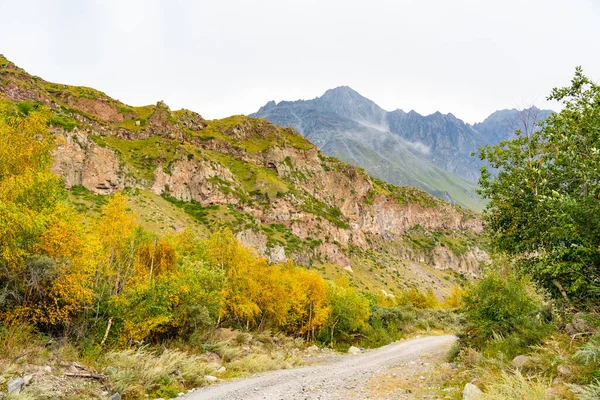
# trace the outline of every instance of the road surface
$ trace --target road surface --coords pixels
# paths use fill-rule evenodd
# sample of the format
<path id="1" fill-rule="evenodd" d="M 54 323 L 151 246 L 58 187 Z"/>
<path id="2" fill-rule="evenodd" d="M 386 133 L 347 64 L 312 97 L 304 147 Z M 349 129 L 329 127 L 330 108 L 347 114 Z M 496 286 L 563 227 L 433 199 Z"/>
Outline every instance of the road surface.
<path id="1" fill-rule="evenodd" d="M 353 390 L 363 382 L 385 372 L 388 368 L 412 361 L 428 354 L 443 351 L 458 338 L 446 334 L 445 336 L 432 336 L 402 341 L 356 355 L 346 355 L 332 362 L 284 370 L 272 371 L 255 375 L 249 378 L 242 378 L 202 388 L 186 395 L 184 400 L 211 400 L 216 399 L 239 400 L 314 400 L 337 400 L 346 399 Z M 363 398 L 355 390 L 352 398 Z"/>

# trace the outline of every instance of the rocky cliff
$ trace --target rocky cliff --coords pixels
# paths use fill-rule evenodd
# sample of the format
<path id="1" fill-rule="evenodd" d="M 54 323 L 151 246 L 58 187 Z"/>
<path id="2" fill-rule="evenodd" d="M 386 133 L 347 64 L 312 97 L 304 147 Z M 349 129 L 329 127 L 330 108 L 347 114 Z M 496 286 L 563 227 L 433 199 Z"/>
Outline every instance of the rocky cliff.
<path id="1" fill-rule="evenodd" d="M 487 257 L 478 247 L 477 235 L 482 231 L 482 225 L 476 214 L 414 188 L 393 186 L 370 176 L 363 170 L 323 154 L 305 138 L 292 129 L 279 127 L 261 119 L 236 116 L 221 120 L 207 121 L 197 114 L 187 110 L 172 111 L 161 101 L 154 106 L 136 107 L 128 106 L 94 89 L 54 84 L 32 76 L 0 56 L 0 94 L 19 105 L 35 106 L 41 103 L 51 109 L 51 129 L 59 138 L 53 170 L 64 178 L 67 187 L 83 187 L 92 193 L 106 195 L 122 189 L 129 188 L 167 199 L 171 206 L 185 211 L 195 222 L 211 229 L 225 225 L 230 226 L 241 240 L 276 262 L 291 258 L 305 265 L 335 264 L 349 271 L 364 260 L 368 252 L 377 252 L 406 265 L 402 260 L 477 275 L 480 262 Z"/>

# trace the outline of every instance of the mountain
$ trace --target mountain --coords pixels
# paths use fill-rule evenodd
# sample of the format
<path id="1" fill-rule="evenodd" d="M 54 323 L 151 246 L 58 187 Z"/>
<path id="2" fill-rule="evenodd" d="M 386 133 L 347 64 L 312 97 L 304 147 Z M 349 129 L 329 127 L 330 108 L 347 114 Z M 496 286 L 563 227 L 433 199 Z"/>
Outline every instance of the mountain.
<path id="1" fill-rule="evenodd" d="M 536 122 L 545 119 L 553 112 L 550 110 L 541 110 L 533 106 L 524 110 L 510 109 L 499 110 L 493 113 L 482 122 L 474 124 L 473 128 L 480 132 L 484 140 L 488 144 L 495 144 L 513 137 L 516 130 L 520 130 L 524 133 L 536 129 Z"/>
<path id="2" fill-rule="evenodd" d="M 288 259 L 317 270 L 329 278 L 344 274 L 356 287 L 391 292 L 415 286 L 446 290 L 463 274 L 479 274 L 481 261 L 487 257 L 479 247 L 479 234 L 484 227 L 475 213 L 411 187 L 394 186 L 371 176 L 361 169 L 326 155 L 292 128 L 284 128 L 261 119 L 238 116 L 209 121 L 189 110 L 171 110 L 164 102 L 140 107 L 127 105 L 95 89 L 52 83 L 31 75 L 0 55 L 0 94 L 22 112 L 45 105 L 50 111 L 50 129 L 57 138 L 53 170 L 63 177 L 72 204 L 84 214 L 97 213 L 104 196 L 123 190 L 129 195 L 131 206 L 146 229 L 165 233 L 188 228 L 201 235 L 224 226 L 230 227 L 241 241 L 276 263 Z M 365 135 L 380 132 L 383 137 L 393 135 L 346 119 L 324 118 L 343 112 L 372 120 L 379 110 L 374 104 L 356 107 L 347 101 L 315 115 L 334 125 L 339 122 L 361 130 Z"/>
<path id="3" fill-rule="evenodd" d="M 479 170 L 483 164 L 478 158 L 470 155 L 480 146 L 497 143 L 500 137 L 507 138 L 515 129 L 505 123 L 508 117 L 514 122 L 519 122 L 519 111 L 507 109 L 507 114 L 480 123 L 481 131 L 450 114 L 435 113 L 425 117 L 413 111 L 407 112 L 400 110 L 389 112 L 345 85 L 325 92 L 322 96 L 311 100 L 270 102 L 250 116 L 263 118 L 282 126 L 294 127 L 326 153 L 363 168 L 373 175 L 390 183 L 415 186 L 441 198 L 478 210 L 483 207 L 483 202 L 475 193 Z M 543 110 L 540 115 L 548 115 L 549 111 Z"/>

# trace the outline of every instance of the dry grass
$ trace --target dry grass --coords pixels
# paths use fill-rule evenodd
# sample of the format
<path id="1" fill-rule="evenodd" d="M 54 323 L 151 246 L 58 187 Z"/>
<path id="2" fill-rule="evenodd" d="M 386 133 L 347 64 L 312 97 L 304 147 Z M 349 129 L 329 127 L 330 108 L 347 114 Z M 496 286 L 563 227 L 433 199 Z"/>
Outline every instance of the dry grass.
<path id="1" fill-rule="evenodd" d="M 29 363 L 40 362 L 48 358 L 48 356 L 43 338 L 35 334 L 34 328 L 30 325 L 16 320 L 6 321 L 0 325 L 0 374 L 5 368 L 9 368 L 14 364 L 30 362 Z"/>
<path id="2" fill-rule="evenodd" d="M 102 362 L 106 366 L 102 369 L 112 379 L 117 390 L 123 395 L 133 398 L 141 397 L 147 394 L 169 397 L 174 397 L 184 389 L 204 385 L 203 377 L 215 373 L 219 366 L 208 362 L 205 357 L 187 353 L 177 350 L 164 350 L 161 354 L 145 349 L 137 350 L 111 351 L 103 357 Z"/>
<path id="3" fill-rule="evenodd" d="M 526 399 L 527 400 L 548 400 L 552 397 L 549 391 L 553 382 L 548 378 L 528 378 L 524 376 L 518 370 L 513 373 L 504 372 L 493 382 L 487 386 L 482 400 Z"/>
<path id="4" fill-rule="evenodd" d="M 0 391 L 5 391 L 8 380 L 28 374 L 35 376 L 32 383 L 26 387 L 20 395 L 11 397 L 17 399 L 59 399 L 106 398 L 105 392 L 111 394 L 118 391 L 127 399 L 161 398 L 172 398 L 189 389 L 207 384 L 205 375 L 214 375 L 223 379 L 276 369 L 289 368 L 300 364 L 301 349 L 305 346 L 304 341 L 268 332 L 252 333 L 223 329 L 213 331 L 200 338 L 195 345 L 171 343 L 168 348 L 156 348 L 142 347 L 137 349 L 115 350 L 93 356 L 87 364 L 78 349 L 68 344 L 51 343 L 45 338 L 36 334 L 33 328 L 26 324 L 14 322 L 0 327 Z M 90 371 L 97 371 L 108 376 L 107 380 L 102 382 L 65 376 L 64 372 L 74 372 L 75 365 L 83 364 Z M 226 366 L 226 372 L 218 373 L 220 366 Z M 44 370 L 51 366 L 51 372 Z"/>
<path id="5" fill-rule="evenodd" d="M 301 361 L 298 357 L 291 355 L 287 355 L 281 352 L 278 352 L 273 354 L 251 354 L 232 362 L 228 366 L 231 371 L 236 373 L 245 374 L 257 372 L 263 372 L 271 370 L 289 368 L 300 365 Z"/>
<path id="6" fill-rule="evenodd" d="M 577 395 L 578 400 L 595 400 L 600 399 L 600 380 L 596 380 L 595 382 L 589 385 L 582 386 L 576 385 L 570 385 L 570 389 Z"/>

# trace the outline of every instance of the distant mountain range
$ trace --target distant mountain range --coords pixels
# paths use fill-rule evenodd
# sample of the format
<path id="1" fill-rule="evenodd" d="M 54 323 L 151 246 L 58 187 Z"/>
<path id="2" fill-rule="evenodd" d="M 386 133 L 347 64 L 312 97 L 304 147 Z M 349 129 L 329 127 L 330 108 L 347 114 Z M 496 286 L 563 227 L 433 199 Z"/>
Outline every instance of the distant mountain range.
<path id="1" fill-rule="evenodd" d="M 363 168 L 372 175 L 394 184 L 415 186 L 439 197 L 479 211 L 484 204 L 475 192 L 480 168 L 483 164 L 478 157 L 471 156 L 480 146 L 497 143 L 512 136 L 517 128 L 534 126 L 533 122 L 547 117 L 552 111 L 532 108 L 521 111 L 515 109 L 496 111 L 481 123 L 470 125 L 450 114 L 436 113 L 424 116 L 414 111 L 406 112 L 399 109 L 389 112 L 349 87 L 343 86 L 325 92 L 322 96 L 311 100 L 283 101 L 277 103 L 271 101 L 249 116 L 263 118 L 278 125 L 293 127 L 327 154 Z"/>

